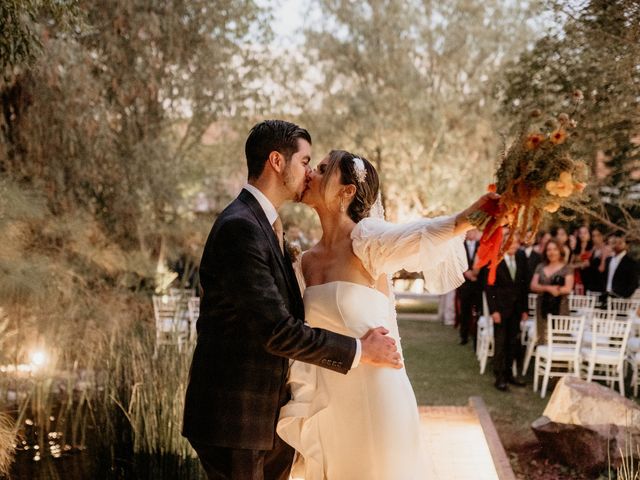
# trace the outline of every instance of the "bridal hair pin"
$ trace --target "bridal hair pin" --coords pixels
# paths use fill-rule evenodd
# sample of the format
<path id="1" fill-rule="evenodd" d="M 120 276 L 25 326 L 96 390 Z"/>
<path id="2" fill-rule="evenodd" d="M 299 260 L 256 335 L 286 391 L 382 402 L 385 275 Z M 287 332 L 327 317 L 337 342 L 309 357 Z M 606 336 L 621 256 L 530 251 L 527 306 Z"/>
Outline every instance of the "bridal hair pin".
<path id="1" fill-rule="evenodd" d="M 364 182 L 366 178 L 367 174 L 367 173 L 364 162 L 363 161 L 360 157 L 353 157 L 353 161 L 355 173 L 358 181 L 360 183 Z"/>

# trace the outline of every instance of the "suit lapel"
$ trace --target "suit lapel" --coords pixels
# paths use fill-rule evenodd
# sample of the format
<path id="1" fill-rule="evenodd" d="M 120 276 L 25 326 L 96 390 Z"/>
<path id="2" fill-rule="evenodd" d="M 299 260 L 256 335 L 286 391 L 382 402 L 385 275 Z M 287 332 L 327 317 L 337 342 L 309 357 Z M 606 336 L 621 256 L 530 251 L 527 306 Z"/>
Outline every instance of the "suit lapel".
<path id="1" fill-rule="evenodd" d="M 295 278 L 291 265 L 287 268 L 285 265 L 285 255 L 287 260 L 290 265 L 290 261 L 287 251 L 283 257 L 280 247 L 272 226 L 269 222 L 263 209 L 253 195 L 249 192 L 243 189 L 238 197 L 241 201 L 247 205 L 258 221 L 264 233 L 267 238 L 272 251 L 285 277 L 290 293 L 298 292 L 298 295 L 293 295 L 294 299 L 299 297 L 299 286 L 291 284 L 292 280 L 291 273 L 293 273 L 293 278 Z"/>

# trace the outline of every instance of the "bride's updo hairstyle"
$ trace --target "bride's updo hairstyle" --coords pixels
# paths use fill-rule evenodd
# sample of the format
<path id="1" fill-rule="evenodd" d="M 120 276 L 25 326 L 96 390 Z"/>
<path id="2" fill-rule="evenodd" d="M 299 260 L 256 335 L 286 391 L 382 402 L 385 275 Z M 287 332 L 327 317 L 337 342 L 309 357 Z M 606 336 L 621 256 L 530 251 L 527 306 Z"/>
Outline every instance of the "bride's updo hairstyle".
<path id="1" fill-rule="evenodd" d="M 323 175 L 321 186 L 322 191 L 324 194 L 328 181 L 337 169 L 340 173 L 340 180 L 341 184 L 346 185 L 353 184 L 356 188 L 356 192 L 347 210 L 349 217 L 356 223 L 369 216 L 370 210 L 377 198 L 379 189 L 379 178 L 377 172 L 371 163 L 365 158 L 343 150 L 334 150 L 329 153 L 329 159 Z"/>

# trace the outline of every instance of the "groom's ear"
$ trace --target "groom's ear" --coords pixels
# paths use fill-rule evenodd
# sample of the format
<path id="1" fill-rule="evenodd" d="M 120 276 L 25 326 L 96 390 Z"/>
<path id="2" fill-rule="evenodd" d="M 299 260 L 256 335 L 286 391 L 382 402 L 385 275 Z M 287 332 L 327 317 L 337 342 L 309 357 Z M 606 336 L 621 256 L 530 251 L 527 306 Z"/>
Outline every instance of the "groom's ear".
<path id="1" fill-rule="evenodd" d="M 272 151 L 269 155 L 267 161 L 276 172 L 280 173 L 284 170 L 285 166 L 285 160 L 282 154 L 276 151 Z"/>

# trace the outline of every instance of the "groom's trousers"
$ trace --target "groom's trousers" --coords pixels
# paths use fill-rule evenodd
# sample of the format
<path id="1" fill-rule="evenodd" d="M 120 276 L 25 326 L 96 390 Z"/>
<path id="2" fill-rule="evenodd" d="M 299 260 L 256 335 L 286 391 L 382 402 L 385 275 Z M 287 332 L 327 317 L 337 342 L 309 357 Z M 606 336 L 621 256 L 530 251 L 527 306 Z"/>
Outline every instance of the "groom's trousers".
<path id="1" fill-rule="evenodd" d="M 284 442 L 276 435 L 274 450 L 259 450 L 237 449 L 205 445 L 189 441 L 197 453 L 209 480 L 288 480 L 294 456 L 294 449 Z"/>

